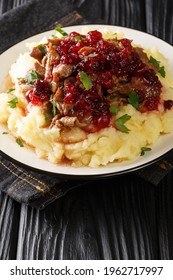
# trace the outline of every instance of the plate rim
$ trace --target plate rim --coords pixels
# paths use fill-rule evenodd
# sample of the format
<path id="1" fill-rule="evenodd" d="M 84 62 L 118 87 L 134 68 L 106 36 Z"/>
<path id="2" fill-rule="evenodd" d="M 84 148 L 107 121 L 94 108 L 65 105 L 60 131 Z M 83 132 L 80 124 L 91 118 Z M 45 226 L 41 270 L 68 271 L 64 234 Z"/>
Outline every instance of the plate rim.
<path id="1" fill-rule="evenodd" d="M 30 171 L 38 173 L 45 175 L 51 176 L 55 178 L 69 179 L 74 180 L 83 180 L 87 179 L 92 180 L 98 180 L 103 178 L 107 178 L 125 175 L 127 175 L 135 172 L 146 167 L 148 167 L 155 164 L 157 162 L 158 162 L 167 156 L 172 150 L 173 152 L 173 148 L 167 152 L 159 157 L 152 160 L 148 162 L 138 166 L 130 168 L 130 169 L 119 171 L 110 173 L 106 173 L 102 174 L 103 173 L 97 174 L 73 174 L 57 173 L 41 169 L 33 167 L 15 159 L 14 159 L 5 153 L 0 150 L 0 155 L 5 159 L 13 163 L 13 164 L 17 164 L 19 167 L 26 168 L 28 172 L 29 171 Z"/>
<path id="2" fill-rule="evenodd" d="M 144 163 L 142 163 L 136 166 L 130 167 L 117 171 L 112 171 L 104 173 L 90 174 L 84 174 L 76 173 L 78 174 L 73 174 L 58 172 L 58 170 L 55 172 L 37 168 L 17 160 L 16 158 L 13 158 L 0 149 L 0 154 L 5 158 L 6 158 L 11 161 L 16 163 L 20 166 L 31 170 L 36 172 L 43 173 L 49 175 L 69 178 L 73 179 L 75 177 L 82 179 L 89 178 L 94 179 L 113 176 L 119 176 L 125 174 L 131 173 L 138 170 L 150 165 L 158 161 L 162 158 L 164 157 L 173 150 L 173 146 L 170 150 L 165 152 L 158 157 L 150 160 Z M 169 47 L 173 47 L 172 45 L 160 38 L 156 36 L 146 32 L 132 28 L 121 26 L 114 25 L 100 24 L 87 24 L 83 25 L 78 25 L 63 27 L 63 29 L 76 28 L 83 28 L 88 27 L 92 29 L 95 28 L 103 29 L 104 28 L 113 28 L 122 30 L 122 32 L 129 31 L 145 34 L 145 36 L 151 36 L 151 38 L 155 38 L 163 43 L 168 45 Z M 30 36 L 18 42 L 0 54 L 0 58 L 6 55 L 6 53 L 13 50 L 13 48 L 17 47 L 22 44 L 27 43 L 27 40 L 34 40 L 34 37 L 43 36 L 49 33 L 54 32 L 54 28 L 46 31 Z M 100 169 L 100 171 L 102 167 L 98 167 L 93 169 Z M 76 171 L 77 170 L 81 168 L 76 167 Z M 89 167 L 88 166 L 88 170 L 93 168 Z M 55 165 L 57 164 L 52 164 Z"/>
<path id="3" fill-rule="evenodd" d="M 145 31 L 133 28 L 134 27 L 128 27 L 121 25 L 106 24 L 100 23 L 102 24 L 94 23 L 85 23 L 87 24 L 71 25 L 67 26 L 63 26 L 63 30 L 64 29 L 75 27 L 83 27 L 88 26 L 109 27 L 107 28 L 112 27 L 119 28 L 123 29 L 130 30 L 141 33 L 147 35 L 148 35 L 157 39 L 163 42 L 171 47 L 173 47 L 173 45 L 170 43 L 159 37 L 158 35 L 149 33 Z M 31 39 L 39 35 L 55 31 L 55 29 L 50 29 L 36 34 L 30 35 L 32 36 L 28 36 L 20 41 L 19 41 L 9 47 L 2 52 L 0 54 L 0 58 L 6 52 L 10 50 L 12 48 L 24 42 L 29 39 Z"/>

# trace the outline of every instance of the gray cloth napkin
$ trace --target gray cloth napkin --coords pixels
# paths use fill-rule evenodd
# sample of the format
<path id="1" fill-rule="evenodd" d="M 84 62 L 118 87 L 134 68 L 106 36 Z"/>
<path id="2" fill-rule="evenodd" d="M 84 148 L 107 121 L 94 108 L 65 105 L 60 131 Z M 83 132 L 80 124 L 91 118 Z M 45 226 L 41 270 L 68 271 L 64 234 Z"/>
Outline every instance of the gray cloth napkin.
<path id="1" fill-rule="evenodd" d="M 2 52 L 9 47 L 21 40 L 33 35 L 53 28 L 58 24 L 65 26 L 78 24 L 95 23 L 104 23 L 104 20 L 98 17 L 101 16 L 100 7 L 98 6 L 97 16 L 95 16 L 94 10 L 90 8 L 94 5 L 88 1 L 88 11 L 85 4 L 86 13 L 85 17 L 85 10 L 78 12 L 70 0 L 50 1 L 34 0 L 28 0 L 25 4 L 17 8 L 6 13 L 0 17 L 0 36 L 1 40 L 0 47 L 0 52 Z M 22 202 L 41 209 L 65 194 L 70 190 L 88 183 L 86 180 L 79 181 L 69 180 L 42 174 L 29 170 L 18 165 L 3 157 L 3 154 L 0 158 L 0 189 L 19 202 Z M 164 159 L 150 166 L 140 169 L 134 173 L 139 176 L 148 182 L 157 185 L 173 168 L 173 151 Z M 80 5 L 82 1 L 75 1 Z M 100 184 L 98 180 L 96 184 Z"/>
<path id="2" fill-rule="evenodd" d="M 52 176 L 46 175 L 26 169 L 6 159 L 0 155 L 0 190 L 6 193 L 11 197 L 17 201 L 28 204 L 34 207 L 42 209 L 52 202 L 66 194 L 68 191 L 78 187 L 82 185 L 86 184 L 86 181 L 82 181 L 68 180 Z"/>
<path id="3" fill-rule="evenodd" d="M 29 0 L 25 4 L 20 6 L 5 13 L 0 17 L 0 36 L 1 40 L 0 47 L 0 53 L 11 46 L 18 42 L 31 36 L 50 29 L 54 26 L 55 22 L 69 14 L 74 11 L 74 7 L 72 1 L 68 0 L 62 1 L 63 0 L 57 1 L 51 1 Z"/>
<path id="4" fill-rule="evenodd" d="M 0 155 L 0 191 L 4 191 L 6 193 L 15 200 L 19 202 L 25 203 L 34 207 L 42 209 L 57 199 L 65 195 L 69 191 L 83 185 L 92 183 L 94 181 L 67 179 L 63 179 L 59 177 L 55 177 L 51 175 L 45 175 L 41 173 L 32 171 L 22 167 Z M 133 173 L 137 176 L 143 179 L 148 183 L 157 186 L 160 182 L 169 172 L 173 170 L 173 152 L 171 152 L 161 160 L 147 167 L 138 170 Z M 103 178 L 101 178 L 94 182 L 99 185 Z M 116 184 L 116 178 L 115 180 L 115 186 Z M 125 174 L 121 176 L 126 176 Z M 105 185 L 106 188 L 106 182 Z"/>

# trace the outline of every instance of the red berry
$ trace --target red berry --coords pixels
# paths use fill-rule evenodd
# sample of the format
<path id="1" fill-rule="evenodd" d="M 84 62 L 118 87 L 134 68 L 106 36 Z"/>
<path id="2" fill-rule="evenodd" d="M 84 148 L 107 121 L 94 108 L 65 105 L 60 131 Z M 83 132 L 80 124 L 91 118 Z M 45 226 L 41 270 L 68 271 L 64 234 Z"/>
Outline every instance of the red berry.
<path id="1" fill-rule="evenodd" d="M 48 101 L 50 96 L 51 92 L 48 82 L 45 80 L 36 80 L 36 82 L 34 84 L 32 89 L 28 91 L 26 95 L 26 99 L 34 105 L 41 105 L 43 102 Z"/>
<path id="2" fill-rule="evenodd" d="M 155 97 L 151 97 L 147 98 L 145 102 L 144 101 L 144 106 L 148 109 L 146 110 L 152 111 L 153 110 L 157 110 L 158 109 L 159 101 L 159 97 L 157 96 Z"/>
<path id="3" fill-rule="evenodd" d="M 73 103 L 75 101 L 77 94 L 77 88 L 74 84 L 70 83 L 66 85 L 65 88 L 65 96 L 63 100 L 65 103 Z"/>
<path id="4" fill-rule="evenodd" d="M 69 36 L 72 37 L 81 36 L 81 34 L 77 32 L 73 31 L 74 32 L 70 32 Z"/>
<path id="5" fill-rule="evenodd" d="M 101 85 L 105 88 L 110 88 L 112 85 L 112 75 L 111 73 L 107 71 L 108 72 L 102 72 L 99 77 L 98 81 L 100 85 Z"/>
<path id="6" fill-rule="evenodd" d="M 173 105 L 173 100 L 165 100 L 164 103 L 164 108 L 167 109 L 171 109 Z"/>
<path id="7" fill-rule="evenodd" d="M 96 30 L 88 32 L 86 36 L 86 39 L 90 44 L 95 45 L 101 38 L 102 40 L 102 33 Z"/>

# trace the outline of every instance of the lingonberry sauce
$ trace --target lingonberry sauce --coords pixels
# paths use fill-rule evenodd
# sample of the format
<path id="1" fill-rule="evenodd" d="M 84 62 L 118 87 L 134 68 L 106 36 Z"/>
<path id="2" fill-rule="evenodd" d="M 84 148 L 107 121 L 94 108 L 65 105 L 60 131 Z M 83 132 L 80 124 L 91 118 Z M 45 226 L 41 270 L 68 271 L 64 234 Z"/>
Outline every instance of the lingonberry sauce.
<path id="1" fill-rule="evenodd" d="M 158 109 L 159 101 L 160 101 L 159 97 L 155 96 L 157 97 L 151 97 L 147 98 L 145 102 L 144 101 L 144 105 L 148 111 L 156 110 Z"/>
<path id="2" fill-rule="evenodd" d="M 79 121 L 82 122 L 86 122 L 84 121 L 91 118 L 92 126 L 87 127 L 84 129 L 91 132 L 95 132 L 101 129 L 101 128 L 108 127 L 110 122 L 111 115 L 109 111 L 109 104 L 103 99 L 98 95 L 95 86 L 91 87 L 93 88 L 89 90 L 84 90 L 70 83 L 65 86 L 65 92 L 64 103 L 68 104 L 72 104 L 74 105 L 73 110 L 71 114 L 74 116 L 77 116 Z"/>
<path id="3" fill-rule="evenodd" d="M 60 56 L 60 60 L 58 60 L 57 64 L 73 65 L 73 72 L 71 76 L 73 80 L 65 84 L 63 88 L 63 103 L 72 105 L 72 109 L 69 114 L 78 117 L 79 121 L 83 122 L 90 117 L 92 125 L 91 132 L 99 130 L 110 125 L 112 117 L 109 110 L 110 103 L 107 97 L 109 94 L 107 90 L 115 86 L 113 76 L 120 80 L 120 84 L 124 82 L 125 84 L 133 80 L 133 88 L 131 88 L 127 94 L 132 90 L 136 92 L 139 98 L 139 102 L 144 111 L 158 110 L 158 106 L 160 101 L 160 95 L 162 86 L 154 70 L 147 65 L 145 63 L 138 53 L 132 46 L 131 41 L 127 39 L 115 40 L 104 40 L 100 31 L 95 30 L 87 33 L 87 35 L 82 35 L 76 32 L 72 32 L 61 40 L 59 44 L 54 47 Z M 27 99 L 34 105 L 38 105 L 49 99 L 51 92 L 48 82 L 44 80 L 37 80 L 31 90 L 27 94 Z M 92 81 L 92 87 L 87 90 L 80 81 L 80 71 L 84 71 L 89 76 Z M 172 101 L 165 101 L 164 105 L 166 109 L 172 108 Z"/>
<path id="4" fill-rule="evenodd" d="M 34 105 L 41 105 L 43 102 L 48 101 L 50 96 L 51 92 L 48 82 L 45 80 L 36 80 L 32 89 L 28 91 L 26 95 L 26 99 Z"/>

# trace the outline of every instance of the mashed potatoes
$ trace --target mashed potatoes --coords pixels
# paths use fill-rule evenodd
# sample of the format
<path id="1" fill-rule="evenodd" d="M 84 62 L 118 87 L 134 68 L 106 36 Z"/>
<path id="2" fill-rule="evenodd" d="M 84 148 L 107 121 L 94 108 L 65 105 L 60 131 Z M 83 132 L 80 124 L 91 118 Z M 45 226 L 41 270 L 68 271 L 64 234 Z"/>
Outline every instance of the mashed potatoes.
<path id="1" fill-rule="evenodd" d="M 173 132 L 173 109 L 165 110 L 162 103 L 157 110 L 142 112 L 136 109 L 130 104 L 121 104 L 115 118 L 117 119 L 126 114 L 132 117 L 125 123 L 129 133 L 124 133 L 113 126 L 106 127 L 94 132 L 88 132 L 80 127 L 68 127 L 62 130 L 60 126 L 47 126 L 47 119 L 42 107 L 33 105 L 27 102 L 24 94 L 25 90 L 25 85 L 21 86 L 19 83 L 19 79 L 25 78 L 27 74 L 33 67 L 35 60 L 27 53 L 20 55 L 16 62 L 11 67 L 9 74 L 14 85 L 10 92 L 2 92 L 0 95 L 0 123 L 7 125 L 9 131 L 13 134 L 15 138 L 19 138 L 24 144 L 33 147 L 38 157 L 47 159 L 51 162 L 56 164 L 65 159 L 69 160 L 69 164 L 77 167 L 84 166 L 88 166 L 93 168 L 105 165 L 115 161 L 120 162 L 128 160 L 134 160 L 140 156 L 142 147 L 147 147 L 157 141 L 160 135 Z M 161 54 L 155 49 L 151 50 L 145 50 L 148 56 L 152 55 L 156 59 L 163 62 L 167 74 L 165 78 L 161 78 L 159 74 L 158 75 L 162 82 L 163 86 L 161 97 L 164 100 L 173 100 L 173 82 L 169 75 L 166 67 L 167 63 Z"/>

